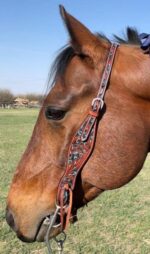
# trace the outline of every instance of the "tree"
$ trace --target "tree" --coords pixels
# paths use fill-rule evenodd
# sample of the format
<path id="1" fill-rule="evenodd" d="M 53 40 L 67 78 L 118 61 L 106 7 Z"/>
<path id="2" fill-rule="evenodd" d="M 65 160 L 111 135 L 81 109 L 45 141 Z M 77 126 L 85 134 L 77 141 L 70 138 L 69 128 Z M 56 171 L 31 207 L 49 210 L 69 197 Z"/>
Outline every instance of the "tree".
<path id="1" fill-rule="evenodd" d="M 0 89 L 0 106 L 5 108 L 7 106 L 13 104 L 14 98 L 14 96 L 10 90 L 6 89 Z"/>

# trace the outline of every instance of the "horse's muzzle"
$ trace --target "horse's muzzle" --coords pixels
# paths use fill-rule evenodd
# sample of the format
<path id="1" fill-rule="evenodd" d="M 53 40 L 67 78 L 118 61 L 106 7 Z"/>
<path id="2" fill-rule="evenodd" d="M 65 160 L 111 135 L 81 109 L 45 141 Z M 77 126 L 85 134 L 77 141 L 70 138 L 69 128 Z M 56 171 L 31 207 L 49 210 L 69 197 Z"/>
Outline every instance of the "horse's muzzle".
<path id="1" fill-rule="evenodd" d="M 20 231 L 18 230 L 17 223 L 16 224 L 14 216 L 13 214 L 9 208 L 7 206 L 6 211 L 6 220 L 8 224 L 17 235 L 17 236 L 21 241 L 30 243 L 35 241 L 36 240 L 35 237 L 33 238 L 32 239 L 22 235 Z"/>
<path id="2" fill-rule="evenodd" d="M 50 223 L 53 216 L 53 213 L 45 217 L 40 221 L 36 231 L 35 235 L 31 237 L 28 237 L 22 234 L 17 225 L 17 222 L 15 221 L 15 217 L 10 209 L 7 206 L 6 211 L 6 220 L 8 224 L 13 230 L 21 241 L 29 243 L 34 242 L 36 241 L 41 242 L 45 241 L 45 237 Z M 62 230 L 60 221 L 60 217 L 58 214 L 58 218 L 57 216 L 56 221 L 52 228 L 52 229 L 49 235 L 49 239 L 53 238 L 54 237 L 61 233 Z M 70 220 L 70 223 L 72 223 L 76 222 L 77 218 L 75 214 Z"/>

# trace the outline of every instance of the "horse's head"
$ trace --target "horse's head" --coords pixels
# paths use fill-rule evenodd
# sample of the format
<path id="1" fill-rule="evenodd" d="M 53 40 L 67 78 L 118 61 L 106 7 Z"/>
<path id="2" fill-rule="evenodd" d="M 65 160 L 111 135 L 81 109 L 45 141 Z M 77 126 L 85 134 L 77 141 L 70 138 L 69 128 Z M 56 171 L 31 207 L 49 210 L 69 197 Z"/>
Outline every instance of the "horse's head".
<path id="1" fill-rule="evenodd" d="M 16 232 L 19 238 L 25 241 L 44 240 L 47 227 L 44 222 L 46 217 L 53 214 L 55 210 L 55 204 L 59 181 L 64 173 L 69 145 L 74 134 L 88 113 L 93 99 L 96 95 L 99 87 L 100 80 L 110 46 L 110 42 L 102 38 L 91 33 L 87 28 L 61 8 L 61 14 L 70 36 L 70 45 L 64 49 L 56 60 L 54 67 L 55 74 L 54 79 L 55 83 L 52 89 L 45 99 L 32 135 L 31 139 L 25 152 L 16 170 L 8 197 L 7 208 L 7 220 L 10 225 Z M 142 166 L 149 147 L 149 120 L 150 110 L 149 106 L 150 92 L 147 84 L 150 80 L 148 67 L 149 57 L 144 55 L 138 47 L 121 46 L 118 50 L 110 79 L 109 86 L 105 97 L 106 107 L 106 111 L 101 120 L 97 132 L 97 137 L 93 153 L 88 161 L 84 166 L 81 173 L 78 177 L 73 200 L 73 211 L 76 215 L 76 210 L 97 196 L 102 190 L 117 188 L 127 183 L 138 173 Z M 56 235 L 61 231 L 59 226 L 57 229 L 53 229 L 52 235 Z M 143 78 L 142 72 L 148 73 Z M 147 111 L 147 116 L 142 113 Z"/>
<path id="2" fill-rule="evenodd" d="M 7 212 L 7 218 L 8 222 L 22 240 L 31 241 L 36 239 L 43 240 L 46 228 L 42 224 L 44 218 L 55 211 L 55 203 L 58 185 L 60 179 L 64 172 L 68 148 L 73 135 L 83 120 L 86 114 L 88 113 L 92 98 L 95 96 L 99 85 L 100 76 L 103 66 L 103 62 L 106 59 L 108 47 L 105 42 L 100 40 L 78 21 L 67 13 L 62 9 L 61 13 L 70 35 L 71 41 L 70 45 L 62 52 L 57 60 L 55 78 L 55 85 L 45 99 L 32 135 L 31 139 L 25 152 L 16 170 L 8 197 Z M 73 205 L 74 209 L 81 207 L 88 201 L 97 195 L 92 191 L 96 188 L 89 183 L 84 177 L 78 178 L 77 198 L 73 200 Z M 59 229 L 55 230 L 57 234 Z"/>

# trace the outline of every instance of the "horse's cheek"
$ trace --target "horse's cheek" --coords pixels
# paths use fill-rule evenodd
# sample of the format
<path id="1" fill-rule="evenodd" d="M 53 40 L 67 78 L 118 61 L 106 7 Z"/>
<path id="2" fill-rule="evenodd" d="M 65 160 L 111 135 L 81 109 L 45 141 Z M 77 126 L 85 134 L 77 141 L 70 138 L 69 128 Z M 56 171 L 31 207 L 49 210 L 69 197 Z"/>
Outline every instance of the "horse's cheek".
<path id="1" fill-rule="evenodd" d="M 101 189 L 105 190 L 118 188 L 126 184 L 131 180 L 138 174 L 142 167 L 147 154 L 148 147 L 148 143 L 147 134 L 145 129 L 142 123 L 134 121 L 135 120 L 130 119 L 129 125 L 122 122 L 120 117 L 119 121 L 113 122 L 109 118 L 109 124 L 102 123 L 99 128 L 96 142 L 94 151 L 88 162 L 85 166 L 83 170 L 82 175 L 83 180 L 89 182 L 93 185 Z"/>

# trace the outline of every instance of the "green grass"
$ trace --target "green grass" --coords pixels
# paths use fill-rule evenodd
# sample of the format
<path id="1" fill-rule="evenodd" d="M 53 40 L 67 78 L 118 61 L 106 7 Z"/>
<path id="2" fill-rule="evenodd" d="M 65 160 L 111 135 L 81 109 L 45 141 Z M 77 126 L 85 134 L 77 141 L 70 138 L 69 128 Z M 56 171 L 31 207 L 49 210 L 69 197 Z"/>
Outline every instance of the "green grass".
<path id="1" fill-rule="evenodd" d="M 132 182 L 120 189 L 107 192 L 100 196 L 89 204 L 86 208 L 80 210 L 78 214 L 79 221 L 75 225 L 71 225 L 68 231 L 68 237 L 65 246 L 65 254 L 142 254 L 150 254 L 150 199 L 150 158 L 147 158 L 144 168 L 141 172 Z M 0 194 L 0 254 L 9 254 L 7 253 L 17 254 L 23 253 L 24 254 L 42 254 L 46 253 L 45 245 L 40 243 L 29 244 L 25 244 L 18 240 L 15 235 L 7 225 L 5 221 L 5 203 L 9 187 L 14 171 L 19 159 L 27 144 L 32 132 L 38 114 L 38 110 L 30 109 L 17 109 L 13 110 L 0 110 Z"/>

